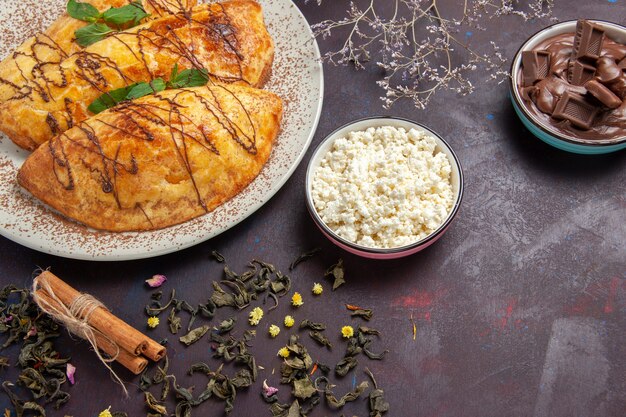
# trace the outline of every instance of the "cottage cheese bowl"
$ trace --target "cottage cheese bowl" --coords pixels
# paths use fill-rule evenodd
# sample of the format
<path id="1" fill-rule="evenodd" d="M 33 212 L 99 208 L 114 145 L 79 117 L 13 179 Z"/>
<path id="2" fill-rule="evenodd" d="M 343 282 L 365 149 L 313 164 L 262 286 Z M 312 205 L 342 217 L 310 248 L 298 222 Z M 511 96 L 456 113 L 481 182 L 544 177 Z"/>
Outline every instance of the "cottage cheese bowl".
<path id="1" fill-rule="evenodd" d="M 369 258 L 386 259 L 403 257 L 419 251 L 434 243 L 445 232 L 458 211 L 463 192 L 462 169 L 455 154 L 444 140 L 426 127 L 408 120 L 389 117 L 377 117 L 359 120 L 348 124 L 331 133 L 316 149 L 309 163 L 306 179 L 307 205 L 312 218 L 324 234 L 335 244 L 352 253 Z"/>

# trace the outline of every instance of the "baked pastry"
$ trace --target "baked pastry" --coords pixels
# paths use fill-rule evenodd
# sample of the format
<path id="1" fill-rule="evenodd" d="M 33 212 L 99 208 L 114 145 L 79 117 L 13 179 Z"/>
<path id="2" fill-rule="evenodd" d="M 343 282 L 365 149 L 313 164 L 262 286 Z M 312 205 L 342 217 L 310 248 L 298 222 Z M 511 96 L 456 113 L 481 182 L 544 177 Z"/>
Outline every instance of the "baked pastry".
<path id="1" fill-rule="evenodd" d="M 57 65 L 65 58 L 82 49 L 75 41 L 74 32 L 89 23 L 70 17 L 67 13 L 63 13 L 60 17 L 53 22 L 47 30 L 28 39 L 0 63 L 0 103 L 13 98 L 18 98 L 28 93 L 29 89 L 23 85 L 31 80 L 36 78 L 49 67 Z M 196 0 L 142 0 L 143 9 L 150 14 L 143 21 L 153 20 L 168 15 L 187 11 L 196 5 Z M 102 13 L 112 7 L 120 7 L 130 3 L 130 0 L 87 0 Z"/>
<path id="2" fill-rule="evenodd" d="M 85 120 L 41 146 L 28 157 L 18 173 L 18 182 L 36 197 L 65 215 L 91 227 L 109 231 L 141 231 L 161 228 L 180 223 L 209 212 L 238 193 L 257 176 L 268 159 L 275 139 L 279 131 L 282 114 L 282 99 L 270 92 L 240 85 L 211 83 L 206 86 L 183 89 L 166 90 L 156 94 L 125 102 Z"/>
<path id="3" fill-rule="evenodd" d="M 103 93 L 142 81 L 149 81 L 160 77 L 167 80 L 175 63 L 181 70 L 187 68 L 204 68 L 214 80 L 245 83 L 256 87 L 261 86 L 269 75 L 274 53 L 273 43 L 264 25 L 260 4 L 250 0 L 233 0 L 225 2 L 201 5 L 194 8 L 192 13 L 167 16 L 111 36 L 73 54 L 54 68 L 47 68 L 42 75 L 28 84 L 29 92 L 22 97 L 0 103 L 0 129 L 19 146 L 30 150 L 92 115 L 86 107 Z"/>

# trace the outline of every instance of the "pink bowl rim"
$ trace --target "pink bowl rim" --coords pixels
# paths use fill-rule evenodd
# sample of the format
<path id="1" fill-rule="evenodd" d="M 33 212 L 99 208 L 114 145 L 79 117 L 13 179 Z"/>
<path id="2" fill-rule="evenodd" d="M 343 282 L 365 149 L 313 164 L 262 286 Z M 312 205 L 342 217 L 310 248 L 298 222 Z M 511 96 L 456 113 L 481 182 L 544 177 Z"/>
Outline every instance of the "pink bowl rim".
<path id="1" fill-rule="evenodd" d="M 393 116 L 370 116 L 351 121 L 337 128 L 327 135 L 316 147 L 309 161 L 306 173 L 305 187 L 307 208 L 314 221 L 317 225 L 332 242 L 345 249 L 354 254 L 374 258 L 370 255 L 410 255 L 429 246 L 443 234 L 456 216 L 460 207 L 464 193 L 464 177 L 462 167 L 458 157 L 450 145 L 437 133 L 425 125 L 406 118 Z M 445 221 L 434 231 L 424 238 L 408 245 L 391 248 L 375 248 L 359 245 L 338 235 L 333 231 L 322 221 L 314 207 L 309 190 L 313 167 L 313 161 L 322 148 L 338 131 L 360 122 L 377 119 L 383 119 L 396 120 L 409 123 L 420 127 L 438 138 L 451 154 L 459 173 L 459 190 L 455 201 L 450 213 Z M 393 256 L 377 257 L 391 259 Z"/>

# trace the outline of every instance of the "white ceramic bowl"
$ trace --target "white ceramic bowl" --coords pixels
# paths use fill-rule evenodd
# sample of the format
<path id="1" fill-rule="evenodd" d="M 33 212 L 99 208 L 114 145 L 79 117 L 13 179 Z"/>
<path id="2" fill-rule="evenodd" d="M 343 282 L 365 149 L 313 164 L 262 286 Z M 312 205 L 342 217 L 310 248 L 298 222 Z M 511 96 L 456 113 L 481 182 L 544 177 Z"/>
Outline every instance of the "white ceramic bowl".
<path id="1" fill-rule="evenodd" d="M 544 29 L 531 36 L 520 48 L 516 54 L 511 67 L 510 88 L 512 105 L 520 119 L 528 130 L 538 138 L 552 146 L 569 152 L 583 154 L 603 154 L 626 149 L 626 137 L 616 138 L 609 140 L 590 140 L 582 139 L 572 135 L 566 135 L 544 123 L 529 111 L 528 111 L 519 91 L 519 76 L 521 72 L 521 56 L 523 51 L 531 50 L 541 42 L 551 37 L 562 34 L 575 32 L 577 21 L 573 20 L 555 24 Z M 626 27 L 614 23 L 597 20 L 588 20 L 602 27 L 607 35 L 617 42 L 626 43 Z"/>
<path id="2" fill-rule="evenodd" d="M 457 157 L 451 148 L 438 134 L 418 123 L 405 119 L 393 117 L 372 117 L 358 120 L 347 124 L 339 128 L 330 134 L 319 144 L 310 160 L 306 175 L 306 199 L 308 209 L 315 223 L 327 238 L 338 246 L 347 251 L 360 256 L 376 259 L 390 259 L 404 257 L 420 251 L 429 246 L 439 239 L 448 228 L 456 215 L 461 204 L 463 193 L 463 176 L 461 166 Z M 428 236 L 408 245 L 392 248 L 375 248 L 363 246 L 347 240 L 337 234 L 324 223 L 314 207 L 311 191 L 314 172 L 337 138 L 346 136 L 349 132 L 358 131 L 363 131 L 371 127 L 379 127 L 381 126 L 392 126 L 398 128 L 403 128 L 408 131 L 412 128 L 425 132 L 434 137 L 437 143 L 437 151 L 442 152 L 447 156 L 451 167 L 451 180 L 454 196 L 454 203 L 444 222 Z"/>

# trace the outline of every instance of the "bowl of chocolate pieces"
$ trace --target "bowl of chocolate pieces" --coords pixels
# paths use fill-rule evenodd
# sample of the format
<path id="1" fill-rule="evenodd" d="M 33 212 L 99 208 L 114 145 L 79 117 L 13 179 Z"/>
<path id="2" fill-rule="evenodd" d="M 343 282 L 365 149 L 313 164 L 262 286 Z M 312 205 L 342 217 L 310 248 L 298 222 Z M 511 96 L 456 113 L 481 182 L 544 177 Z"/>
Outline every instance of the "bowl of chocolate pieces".
<path id="1" fill-rule="evenodd" d="M 542 30 L 531 37 L 521 46 L 512 63 L 510 85 L 512 102 L 516 112 L 528 130 L 538 138 L 559 149 L 580 154 L 602 154 L 626 149 L 626 27 L 609 22 L 593 20 L 579 20 L 559 23 Z"/>

